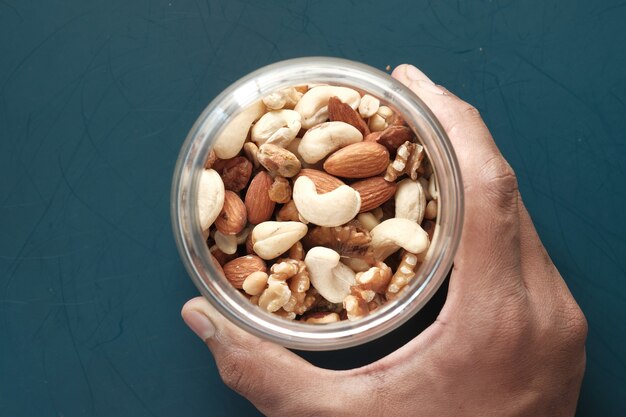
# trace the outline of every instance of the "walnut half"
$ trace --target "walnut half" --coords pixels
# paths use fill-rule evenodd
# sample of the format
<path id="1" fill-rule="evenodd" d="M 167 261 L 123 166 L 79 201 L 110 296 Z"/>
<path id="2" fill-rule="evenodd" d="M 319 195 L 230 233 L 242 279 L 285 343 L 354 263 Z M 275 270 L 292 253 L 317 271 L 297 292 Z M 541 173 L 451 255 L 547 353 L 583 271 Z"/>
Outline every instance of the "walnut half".
<path id="1" fill-rule="evenodd" d="M 319 246 L 327 247 L 334 250 L 342 256 L 361 257 L 371 255 L 369 245 L 371 238 L 369 231 L 357 220 L 352 220 L 344 225 L 335 227 L 325 227 L 321 226 L 313 227 L 304 238 L 304 242 L 308 247 Z"/>

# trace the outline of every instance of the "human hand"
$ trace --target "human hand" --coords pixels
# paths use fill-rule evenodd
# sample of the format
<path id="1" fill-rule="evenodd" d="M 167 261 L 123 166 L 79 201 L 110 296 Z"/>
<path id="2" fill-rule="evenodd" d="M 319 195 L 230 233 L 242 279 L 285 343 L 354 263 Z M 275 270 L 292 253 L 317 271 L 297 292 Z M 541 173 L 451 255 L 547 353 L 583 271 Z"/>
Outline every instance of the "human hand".
<path id="1" fill-rule="evenodd" d="M 183 308 L 182 314 L 185 321 L 207 344 L 214 356 L 221 376 L 227 385 L 248 399 L 262 412 L 268 415 L 326 416 L 360 415 L 431 416 L 569 416 L 574 414 L 585 365 L 586 320 L 545 250 L 519 195 L 515 175 L 500 153 L 476 109 L 434 83 L 413 66 L 400 65 L 392 75 L 413 90 L 432 110 L 450 137 L 458 157 L 464 182 L 465 200 L 465 221 L 450 280 L 446 304 L 433 324 L 405 346 L 373 364 L 347 371 L 335 371 L 318 368 L 284 348 L 245 333 L 222 317 L 201 297 L 190 300 Z"/>

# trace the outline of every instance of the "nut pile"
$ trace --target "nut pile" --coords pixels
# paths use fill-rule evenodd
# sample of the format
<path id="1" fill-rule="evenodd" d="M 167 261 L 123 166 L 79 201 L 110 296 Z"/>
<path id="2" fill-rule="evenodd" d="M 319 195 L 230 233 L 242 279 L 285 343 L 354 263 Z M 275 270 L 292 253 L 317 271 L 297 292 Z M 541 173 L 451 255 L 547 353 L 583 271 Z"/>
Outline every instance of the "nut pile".
<path id="1" fill-rule="evenodd" d="M 267 311 L 288 319 L 317 324 L 359 319 L 397 296 L 415 276 L 433 237 L 438 209 L 438 195 L 435 177 L 422 145 L 400 117 L 376 98 L 346 87 L 327 85 L 309 85 L 288 88 L 266 96 L 230 121 L 214 145 L 200 178 L 198 204 L 201 226 L 216 265 L 221 266 L 226 279 L 253 303 Z"/>

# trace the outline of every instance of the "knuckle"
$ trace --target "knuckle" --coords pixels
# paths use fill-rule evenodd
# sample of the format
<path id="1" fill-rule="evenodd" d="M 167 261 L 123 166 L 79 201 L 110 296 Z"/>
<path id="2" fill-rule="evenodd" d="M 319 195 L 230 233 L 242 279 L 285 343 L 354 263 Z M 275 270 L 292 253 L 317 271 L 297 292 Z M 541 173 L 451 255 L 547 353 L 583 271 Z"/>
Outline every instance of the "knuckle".
<path id="1" fill-rule="evenodd" d="M 470 104 L 463 102 L 463 107 L 461 111 L 464 117 L 466 117 L 471 120 L 482 120 L 481 114 L 477 108 Z"/>
<path id="2" fill-rule="evenodd" d="M 517 201 L 518 191 L 518 184 L 516 176 L 513 170 L 503 157 L 499 155 L 495 155 L 487 160 L 480 168 L 477 181 L 483 195 L 489 199 L 498 206 L 503 208 L 507 208 L 515 205 Z"/>
<path id="3" fill-rule="evenodd" d="M 552 346 L 556 352 L 564 352 L 570 354 L 584 348 L 588 332 L 588 325 L 584 314 L 571 296 L 567 296 L 565 299 L 558 297 L 554 300 L 555 304 L 549 311 L 549 315 L 543 323 L 541 334 L 541 338 Z"/>
<path id="4" fill-rule="evenodd" d="M 588 333 L 588 323 L 584 314 L 578 305 L 574 301 L 568 306 L 566 307 L 565 318 L 561 329 L 566 335 L 565 340 L 570 347 L 577 348 L 584 346 Z"/>

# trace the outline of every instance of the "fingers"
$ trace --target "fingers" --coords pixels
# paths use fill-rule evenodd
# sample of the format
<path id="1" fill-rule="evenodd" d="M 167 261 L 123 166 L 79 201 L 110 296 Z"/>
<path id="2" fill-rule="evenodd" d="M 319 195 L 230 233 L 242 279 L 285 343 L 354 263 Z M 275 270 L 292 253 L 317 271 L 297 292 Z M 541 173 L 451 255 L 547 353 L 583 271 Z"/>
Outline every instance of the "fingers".
<path id="1" fill-rule="evenodd" d="M 225 384 L 245 397 L 265 414 L 282 415 L 301 415 L 316 412 L 322 413 L 328 407 L 334 406 L 333 393 L 327 391 L 329 386 L 333 391 L 345 383 L 339 373 L 315 367 L 287 349 L 260 339 L 245 332 L 226 320 L 201 296 L 187 302 L 182 310 L 182 317 L 187 324 L 209 347 L 215 359 L 221 377 Z"/>
<path id="2" fill-rule="evenodd" d="M 406 85 L 420 97 L 436 116 L 449 136 L 458 158 L 465 190 L 465 216 L 461 243 L 455 258 L 455 270 L 462 272 L 463 278 L 451 281 L 451 292 L 455 292 L 460 287 L 471 287 L 483 292 L 485 286 L 519 286 L 521 282 L 519 248 L 519 221 L 517 180 L 511 168 L 501 155 L 488 130 L 476 109 L 458 98 L 443 88 L 434 84 L 430 79 L 415 67 L 405 64 L 396 68 L 391 75 Z"/>

